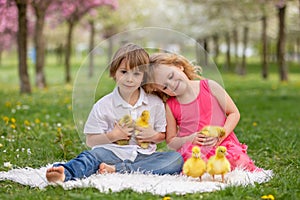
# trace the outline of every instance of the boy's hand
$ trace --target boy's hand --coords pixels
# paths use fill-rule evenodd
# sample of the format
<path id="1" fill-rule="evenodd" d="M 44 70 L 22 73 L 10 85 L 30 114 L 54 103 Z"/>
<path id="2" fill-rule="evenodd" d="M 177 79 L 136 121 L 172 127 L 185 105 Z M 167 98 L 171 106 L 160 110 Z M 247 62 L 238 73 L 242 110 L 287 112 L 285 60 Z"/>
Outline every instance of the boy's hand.
<path id="1" fill-rule="evenodd" d="M 112 133 L 112 138 L 110 138 L 114 141 L 113 142 L 120 140 L 130 140 L 131 136 L 133 132 L 133 127 L 129 127 L 125 125 L 123 126 L 122 126 L 117 123 L 115 123 L 114 129 L 113 129 L 111 133 Z"/>
<path id="2" fill-rule="evenodd" d="M 155 142 L 155 139 L 154 139 L 158 132 L 157 132 L 150 126 L 146 128 L 140 127 L 136 127 L 137 135 L 136 133 L 136 138 L 138 142 Z"/>

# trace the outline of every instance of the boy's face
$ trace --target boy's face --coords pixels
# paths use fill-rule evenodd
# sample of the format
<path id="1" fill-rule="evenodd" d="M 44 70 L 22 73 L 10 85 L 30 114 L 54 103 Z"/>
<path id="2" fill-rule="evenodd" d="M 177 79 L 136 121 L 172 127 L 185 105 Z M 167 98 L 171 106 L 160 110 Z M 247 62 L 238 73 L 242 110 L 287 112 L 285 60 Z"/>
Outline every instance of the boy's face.
<path id="1" fill-rule="evenodd" d="M 132 92 L 136 90 L 140 87 L 143 80 L 144 72 L 140 71 L 137 69 L 130 69 L 125 65 L 125 61 L 123 60 L 120 65 L 116 72 L 115 77 L 116 82 L 119 87 L 120 91 L 126 92 Z"/>

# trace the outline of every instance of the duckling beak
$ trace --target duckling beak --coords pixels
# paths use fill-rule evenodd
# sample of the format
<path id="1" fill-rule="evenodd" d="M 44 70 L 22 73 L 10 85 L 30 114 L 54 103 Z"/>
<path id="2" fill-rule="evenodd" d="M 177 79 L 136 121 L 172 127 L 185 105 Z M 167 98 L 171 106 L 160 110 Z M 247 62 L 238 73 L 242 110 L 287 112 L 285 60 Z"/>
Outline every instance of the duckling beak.
<path id="1" fill-rule="evenodd" d="M 195 157 L 198 158 L 200 158 L 200 153 L 195 153 Z"/>

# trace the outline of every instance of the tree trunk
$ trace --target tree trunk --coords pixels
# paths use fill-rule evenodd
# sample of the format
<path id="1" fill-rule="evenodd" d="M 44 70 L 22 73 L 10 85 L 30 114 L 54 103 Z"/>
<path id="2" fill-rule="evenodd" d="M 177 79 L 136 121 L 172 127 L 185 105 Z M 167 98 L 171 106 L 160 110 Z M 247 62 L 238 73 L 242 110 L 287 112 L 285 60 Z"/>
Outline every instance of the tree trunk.
<path id="1" fill-rule="evenodd" d="M 296 40 L 296 58 L 297 60 L 296 61 L 300 62 L 300 38 L 299 36 Z"/>
<path id="2" fill-rule="evenodd" d="M 36 16 L 35 31 L 35 35 L 34 39 L 36 54 L 36 60 L 35 64 L 36 78 L 35 83 L 38 88 L 42 89 L 46 87 L 46 80 L 44 71 L 44 67 L 45 61 L 44 62 L 45 54 L 45 45 L 44 41 L 45 41 L 43 32 L 45 19 L 45 10 L 42 10 L 38 7 L 34 7 L 35 9 Z"/>
<path id="3" fill-rule="evenodd" d="M 288 81 L 288 72 L 285 60 L 285 17 L 286 5 L 282 5 L 284 6 L 278 7 L 279 29 L 278 35 L 277 52 L 277 57 L 279 68 L 279 72 L 280 80 L 283 81 Z"/>
<path id="4" fill-rule="evenodd" d="M 230 37 L 229 33 L 226 33 L 225 38 L 226 36 L 225 40 L 226 38 L 226 44 L 227 48 L 226 55 L 226 61 L 225 68 L 226 70 L 230 70 L 231 68 L 231 60 L 230 47 L 231 49 L 230 44 Z"/>
<path id="5" fill-rule="evenodd" d="M 209 39 L 205 38 L 203 40 L 203 47 L 205 51 L 204 54 L 204 63 L 206 67 L 208 64 L 208 55 L 209 53 L 208 40 Z"/>
<path id="6" fill-rule="evenodd" d="M 2 64 L 2 52 L 4 51 L 0 50 L 0 68 Z"/>
<path id="7" fill-rule="evenodd" d="M 248 41 L 248 37 L 249 29 L 246 25 L 244 28 L 243 39 L 243 47 L 242 62 L 240 71 L 240 75 L 245 75 L 246 73 L 246 53 Z"/>
<path id="8" fill-rule="evenodd" d="M 65 71 L 66 69 L 65 79 L 66 83 L 70 83 L 71 81 L 70 63 L 70 62 L 72 47 L 72 34 L 74 26 L 74 23 L 69 21 L 68 22 L 68 29 L 67 40 L 65 50 Z"/>
<path id="9" fill-rule="evenodd" d="M 236 28 L 233 30 L 233 38 L 234 48 L 234 52 L 235 56 L 234 54 L 235 60 L 235 67 L 236 71 L 238 71 L 240 67 L 239 64 L 238 48 L 238 32 Z"/>
<path id="10" fill-rule="evenodd" d="M 18 9 L 18 31 L 17 35 L 18 51 L 18 66 L 19 70 L 20 88 L 20 92 L 21 94 L 25 93 L 30 94 L 31 92 L 31 88 L 29 76 L 28 72 L 27 57 L 27 20 L 26 16 L 27 8 L 27 2 L 25 1 L 18 1 L 16 0 L 16 4 Z"/>
<path id="11" fill-rule="evenodd" d="M 214 45 L 214 59 L 216 63 L 218 63 L 219 51 L 219 39 L 218 35 L 214 35 L 213 37 Z"/>
<path id="12" fill-rule="evenodd" d="M 94 43 L 95 29 L 94 22 L 95 21 L 91 20 L 89 22 L 91 30 L 90 31 L 89 51 L 89 72 L 88 76 L 91 77 L 93 76 L 94 70 L 94 52 L 92 52 L 94 48 Z"/>
<path id="13" fill-rule="evenodd" d="M 108 64 L 112 58 L 113 54 L 113 41 L 112 37 L 110 37 L 106 40 L 108 40 L 108 49 L 107 53 L 108 57 Z"/>
<path id="14" fill-rule="evenodd" d="M 263 79 L 267 79 L 268 77 L 268 66 L 267 53 L 268 55 L 267 46 L 267 17 L 264 15 L 262 18 L 262 75 Z"/>

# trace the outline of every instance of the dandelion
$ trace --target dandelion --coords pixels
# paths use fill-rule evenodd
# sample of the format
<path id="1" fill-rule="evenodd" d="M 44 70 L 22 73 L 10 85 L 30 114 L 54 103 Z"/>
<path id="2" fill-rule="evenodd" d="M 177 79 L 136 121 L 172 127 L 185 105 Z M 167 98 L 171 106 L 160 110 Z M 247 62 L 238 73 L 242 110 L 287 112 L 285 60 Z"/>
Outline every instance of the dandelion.
<path id="1" fill-rule="evenodd" d="M 6 101 L 5 103 L 5 107 L 11 107 L 12 104 L 10 103 L 12 102 Z"/>
<path id="2" fill-rule="evenodd" d="M 257 126 L 257 122 L 253 122 L 252 124 L 255 128 Z"/>
<path id="3" fill-rule="evenodd" d="M 9 162 L 4 162 L 4 167 L 11 168 L 12 168 L 12 164 Z"/>
<path id="4" fill-rule="evenodd" d="M 64 103 L 67 104 L 71 102 L 70 98 L 69 97 L 65 97 L 67 98 L 64 98 Z"/>
<path id="5" fill-rule="evenodd" d="M 40 124 L 41 120 L 40 122 L 40 119 L 36 118 L 35 121 L 36 124 Z"/>
<path id="6" fill-rule="evenodd" d="M 4 146 L 2 145 L 4 144 L 0 143 L 0 148 Z"/>
<path id="7" fill-rule="evenodd" d="M 11 118 L 11 121 L 14 125 L 16 123 L 16 119 L 15 118 Z"/>
<path id="8" fill-rule="evenodd" d="M 15 124 L 11 124 L 10 126 L 12 129 L 16 129 L 16 125 Z"/>
<path id="9" fill-rule="evenodd" d="M 270 194 L 269 195 L 265 195 L 261 196 L 261 199 L 271 200 L 275 200 L 274 196 Z"/>
<path id="10" fill-rule="evenodd" d="M 171 200 L 171 197 L 166 196 L 165 198 L 164 196 L 162 200 Z"/>
<path id="11" fill-rule="evenodd" d="M 2 118 L 6 125 L 7 125 L 9 121 L 9 117 L 5 116 L 2 117 Z"/>
<path id="12" fill-rule="evenodd" d="M 25 120 L 24 123 L 25 126 L 30 126 L 31 123 L 29 122 L 31 121 Z"/>

